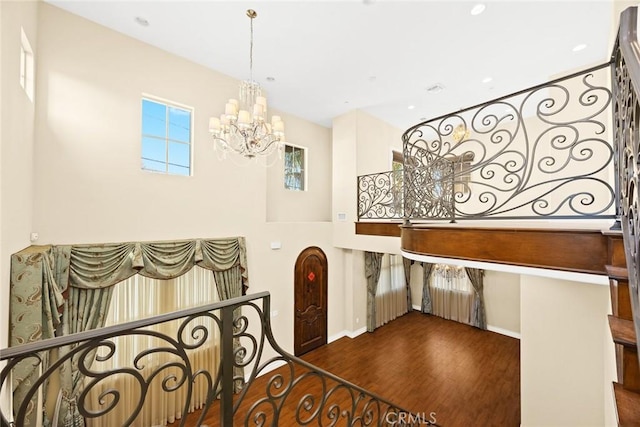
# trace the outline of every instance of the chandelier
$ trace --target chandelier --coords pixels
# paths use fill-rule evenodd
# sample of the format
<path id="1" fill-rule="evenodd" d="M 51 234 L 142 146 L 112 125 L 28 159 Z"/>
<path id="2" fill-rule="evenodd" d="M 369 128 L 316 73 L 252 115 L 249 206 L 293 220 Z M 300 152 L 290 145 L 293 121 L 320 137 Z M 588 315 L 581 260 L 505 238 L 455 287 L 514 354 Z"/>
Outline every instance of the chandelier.
<path id="1" fill-rule="evenodd" d="M 245 13 L 250 19 L 250 78 L 240 83 L 239 99 L 229 99 L 225 106 L 225 113 L 218 118 L 213 116 L 209 121 L 209 130 L 214 140 L 214 148 L 222 152 L 222 157 L 226 157 L 226 153 L 231 151 L 250 159 L 259 156 L 267 156 L 277 149 L 281 151 L 284 145 L 284 124 L 280 117 L 276 115 L 272 116 L 270 124 L 267 119 L 267 103 L 260 86 L 253 78 L 253 21 L 257 16 L 256 11 L 250 9 Z"/>
<path id="2" fill-rule="evenodd" d="M 452 135 L 453 138 L 456 143 L 459 143 L 468 138 L 470 134 L 469 131 L 464 124 L 460 124 L 453 130 Z"/>

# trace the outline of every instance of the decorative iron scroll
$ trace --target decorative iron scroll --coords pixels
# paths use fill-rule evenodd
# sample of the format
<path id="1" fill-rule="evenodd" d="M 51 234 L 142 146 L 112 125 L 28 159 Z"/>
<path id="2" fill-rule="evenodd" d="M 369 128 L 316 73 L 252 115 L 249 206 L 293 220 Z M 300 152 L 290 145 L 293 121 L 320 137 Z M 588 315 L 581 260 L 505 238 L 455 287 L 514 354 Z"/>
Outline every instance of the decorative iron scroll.
<path id="1" fill-rule="evenodd" d="M 630 297 L 636 335 L 640 337 L 640 216 L 640 191 L 638 187 L 640 180 L 640 172 L 638 163 L 640 158 L 640 101 L 637 93 L 640 88 L 640 52 L 637 35 L 637 7 L 625 9 L 621 17 L 619 35 L 613 54 L 613 91 L 615 99 L 613 110 L 614 144 L 616 151 L 617 186 L 619 190 L 618 209 L 620 213 L 630 291 Z"/>
<path id="2" fill-rule="evenodd" d="M 24 361 L 43 367 L 43 371 L 32 384 L 15 414 L 6 413 L 3 405 L 0 421 L 2 426 L 25 426 L 25 414 L 33 396 L 54 382 L 48 382 L 71 357 L 84 378 L 84 387 L 75 403 L 84 420 L 97 419 L 108 415 L 126 400 L 133 409 L 114 425 L 132 425 L 141 412 L 152 383 L 160 384 L 162 393 L 184 391 L 183 418 L 176 424 L 184 427 L 195 387 L 206 387 L 206 397 L 195 425 L 201 425 L 207 416 L 219 419 L 222 426 L 242 425 L 275 426 L 286 421 L 302 425 L 347 425 L 351 426 L 422 425 L 431 423 L 418 414 L 413 415 L 380 397 L 285 352 L 275 342 L 270 326 L 270 294 L 263 292 L 213 304 L 158 316 L 148 319 L 46 340 L 0 350 L 0 360 L 6 363 L 0 374 L 0 387 L 6 392 L 11 391 L 10 376 L 13 367 Z M 123 349 L 118 348 L 116 336 L 144 335 L 159 340 L 157 345 L 136 351 L 129 366 L 114 369 L 100 370 L 101 365 Z M 190 354 L 208 345 L 214 334 L 221 336 L 220 360 L 214 370 L 194 369 Z M 97 395 L 91 392 L 118 376 L 130 376 L 138 391 L 138 395 L 127 394 L 115 387 L 107 386 Z M 152 326 L 178 320 L 179 326 L 176 336 L 168 336 Z M 71 350 L 59 359 L 43 365 L 49 351 L 68 345 Z M 249 374 L 247 380 L 233 372 L 235 367 L 243 367 Z M 162 353 L 170 356 L 154 367 L 152 359 Z M 242 391 L 234 395 L 234 384 L 243 383 Z M 268 347 L 275 356 L 265 358 L 265 351 Z M 270 376 L 258 376 L 276 368 Z M 235 309 L 241 310 L 241 315 L 234 317 Z M 206 327 L 203 319 L 208 320 L 211 328 Z"/>
<path id="3" fill-rule="evenodd" d="M 406 181 L 404 192 L 405 196 L 405 213 L 408 218 L 448 218 L 455 221 L 454 191 L 455 187 L 454 162 L 444 157 L 437 156 L 432 153 L 422 152 L 423 167 L 418 163 L 414 166 L 405 164 L 405 168 L 411 171 L 411 179 Z M 425 161 L 428 156 L 429 160 Z"/>
<path id="4" fill-rule="evenodd" d="M 613 174 L 613 151 L 607 125 L 611 107 L 609 63 L 601 66 L 480 105 L 416 125 L 403 133 L 405 216 L 409 219 L 440 219 L 452 217 L 445 203 L 438 201 L 439 193 L 420 187 L 429 184 L 427 171 L 434 168 L 432 162 L 444 158 L 453 163 L 453 176 L 450 181 L 454 187 L 453 201 L 449 204 L 457 218 L 467 219 L 613 218 L 615 191 L 610 184 Z"/>
<path id="5" fill-rule="evenodd" d="M 358 219 L 403 219 L 403 205 L 402 201 L 403 185 L 403 174 L 402 169 L 361 176 L 358 177 Z"/>

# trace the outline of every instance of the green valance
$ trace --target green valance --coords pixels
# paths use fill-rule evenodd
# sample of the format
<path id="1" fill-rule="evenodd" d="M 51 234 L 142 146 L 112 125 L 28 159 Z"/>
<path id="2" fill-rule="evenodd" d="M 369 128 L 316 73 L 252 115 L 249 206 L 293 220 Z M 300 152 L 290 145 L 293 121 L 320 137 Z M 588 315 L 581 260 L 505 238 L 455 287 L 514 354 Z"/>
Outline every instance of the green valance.
<path id="1" fill-rule="evenodd" d="M 81 291 L 98 291 L 112 286 L 136 274 L 158 279 L 170 279 L 183 275 L 196 265 L 216 272 L 233 271 L 240 292 L 244 293 L 248 287 L 246 248 L 244 236 L 220 239 L 204 239 L 156 242 L 136 242 L 86 245 L 32 246 L 11 256 L 10 346 L 14 346 L 56 336 L 62 330 L 59 326 L 63 320 L 63 312 L 70 302 L 71 296 Z M 26 388 L 21 385 L 32 382 L 37 372 L 33 364 L 26 361 L 13 370 L 14 399 L 19 403 Z"/>

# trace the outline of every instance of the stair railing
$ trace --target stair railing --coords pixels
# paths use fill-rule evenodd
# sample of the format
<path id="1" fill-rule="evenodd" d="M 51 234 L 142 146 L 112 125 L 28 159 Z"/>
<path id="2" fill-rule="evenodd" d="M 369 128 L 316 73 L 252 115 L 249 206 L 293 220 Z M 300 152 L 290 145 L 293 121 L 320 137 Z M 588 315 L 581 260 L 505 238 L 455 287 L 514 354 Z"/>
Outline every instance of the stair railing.
<path id="1" fill-rule="evenodd" d="M 268 291 L 131 322 L 35 342 L 0 350 L 0 361 L 5 364 L 0 374 L 0 387 L 5 394 L 12 391 L 11 371 L 19 364 L 29 363 L 41 371 L 34 379 L 20 401 L 14 402 L 16 410 L 8 412 L 3 406 L 0 419 L 2 427 L 34 425 L 28 414 L 33 411 L 33 402 L 41 391 L 46 394 L 46 387 L 52 387 L 51 380 L 67 360 L 73 360 L 84 377 L 84 387 L 74 403 L 84 420 L 102 418 L 117 408 L 119 402 L 134 399 L 134 411 L 117 425 L 132 425 L 140 413 L 149 393 L 151 383 L 160 381 L 164 392 L 171 393 L 184 386 L 187 391 L 179 425 L 184 427 L 194 387 L 205 385 L 208 391 L 204 407 L 195 425 L 201 425 L 207 416 L 213 414 L 222 426 L 243 425 L 265 425 L 277 426 L 282 422 L 321 425 L 425 425 L 434 423 L 418 414 L 413 414 L 379 396 L 312 365 L 286 352 L 275 342 L 270 323 L 270 296 Z M 132 354 L 130 366 L 101 371 L 99 362 L 109 360 L 118 350 L 115 338 L 127 335 L 143 335 L 156 337 L 162 344 Z M 220 361 L 214 372 L 194 368 L 189 357 L 190 352 L 202 349 L 215 331 L 221 337 Z M 116 375 L 128 375 L 134 378 L 140 390 L 139 396 L 130 396 L 111 386 L 102 391 L 97 402 L 90 402 L 91 391 Z M 173 358 L 148 372 L 143 370 L 148 357 L 159 353 L 169 353 Z M 169 336 L 150 326 L 177 320 L 180 325 L 176 336 Z M 67 346 L 72 349 L 58 359 L 52 358 L 46 363 L 51 350 Z M 205 328 L 202 319 L 212 320 L 216 331 Z M 258 378 L 275 368 L 270 377 Z M 273 356 L 264 356 L 270 346 Z M 244 375 L 240 374 L 238 368 L 244 369 Z"/>
<path id="2" fill-rule="evenodd" d="M 638 95 L 640 87 L 640 46 L 637 35 L 638 9 L 634 7 L 625 10 L 621 15 L 618 37 L 612 57 L 612 74 L 614 101 L 613 108 L 614 143 L 616 159 L 616 185 L 619 190 L 618 209 L 620 213 L 626 260 L 629 280 L 630 296 L 636 337 L 640 337 L 640 201 L 640 175 L 639 171 L 640 151 L 640 104 Z"/>

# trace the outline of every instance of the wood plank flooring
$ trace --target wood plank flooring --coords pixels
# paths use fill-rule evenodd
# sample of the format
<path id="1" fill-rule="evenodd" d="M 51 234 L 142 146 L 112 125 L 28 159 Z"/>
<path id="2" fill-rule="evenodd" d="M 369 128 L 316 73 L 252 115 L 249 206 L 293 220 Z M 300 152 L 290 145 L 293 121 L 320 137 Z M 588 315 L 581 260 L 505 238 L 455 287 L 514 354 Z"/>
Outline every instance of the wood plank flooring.
<path id="1" fill-rule="evenodd" d="M 438 425 L 443 427 L 490 426 L 520 426 L 520 349 L 519 340 L 417 312 L 411 312 L 370 333 L 366 333 L 353 339 L 343 338 L 306 354 L 302 358 L 311 363 L 381 396 L 398 405 L 416 413 L 434 414 Z M 266 381 L 274 374 L 270 373 L 256 380 L 239 411 L 239 415 L 246 413 L 250 405 L 264 394 Z M 214 404 L 204 423 L 211 427 L 218 426 L 218 404 Z M 299 425 L 294 421 L 279 420 L 278 426 Z M 197 414 L 189 414 L 188 425 L 196 425 Z M 320 388 L 310 383 L 303 391 L 310 392 Z M 238 417 L 236 425 L 243 425 Z"/>

